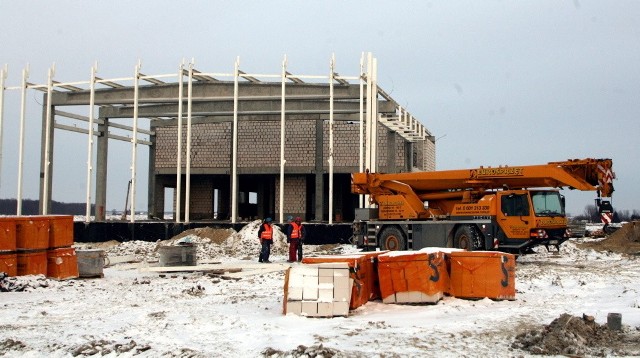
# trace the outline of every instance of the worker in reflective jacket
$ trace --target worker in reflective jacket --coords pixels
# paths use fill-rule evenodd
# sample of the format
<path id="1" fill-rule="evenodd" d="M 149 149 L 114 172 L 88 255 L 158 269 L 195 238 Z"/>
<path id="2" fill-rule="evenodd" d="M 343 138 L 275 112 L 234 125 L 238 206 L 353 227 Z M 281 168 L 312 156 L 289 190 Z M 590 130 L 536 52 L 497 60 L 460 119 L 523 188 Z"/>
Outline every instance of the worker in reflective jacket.
<path id="1" fill-rule="evenodd" d="M 270 252 L 270 248 L 272 244 L 273 240 L 273 232 L 272 219 L 268 216 L 262 223 L 258 232 L 258 236 L 260 240 L 261 245 L 261 249 L 259 257 L 259 262 L 267 263 L 271 263 L 269 260 Z"/>
<path id="2" fill-rule="evenodd" d="M 296 217 L 287 227 L 287 240 L 289 244 L 289 258 L 288 262 L 302 261 L 302 242 L 304 235 L 304 228 L 301 222 L 301 217 Z"/>

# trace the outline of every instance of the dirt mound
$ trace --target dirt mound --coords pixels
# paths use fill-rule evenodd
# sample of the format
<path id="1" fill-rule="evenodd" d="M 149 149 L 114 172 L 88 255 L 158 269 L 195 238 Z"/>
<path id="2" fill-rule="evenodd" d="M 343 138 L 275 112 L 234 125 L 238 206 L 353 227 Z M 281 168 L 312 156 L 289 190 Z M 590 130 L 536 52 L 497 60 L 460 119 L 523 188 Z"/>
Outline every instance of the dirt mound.
<path id="1" fill-rule="evenodd" d="M 617 253 L 633 255 L 640 255 L 640 221 L 634 221 L 624 224 L 622 227 L 611 234 L 604 239 L 595 241 L 587 241 L 576 244 L 582 248 L 589 248 L 600 251 L 609 251 Z"/>
<path id="2" fill-rule="evenodd" d="M 638 348 L 637 337 L 629 337 L 622 331 L 612 331 L 605 325 L 600 325 L 595 322 L 592 317 L 586 315 L 582 318 L 564 313 L 548 325 L 519 334 L 512 345 L 513 348 L 521 349 L 534 354 L 551 355 L 607 356 L 612 355 L 632 355 L 637 354 Z"/>
<path id="3" fill-rule="evenodd" d="M 201 228 L 189 229 L 175 236 L 170 239 L 171 241 L 175 241 L 183 238 L 189 236 L 196 236 L 200 238 L 207 239 L 211 242 L 218 244 L 222 244 L 228 237 L 236 233 L 234 229 L 219 229 L 208 227 L 203 227 Z"/>

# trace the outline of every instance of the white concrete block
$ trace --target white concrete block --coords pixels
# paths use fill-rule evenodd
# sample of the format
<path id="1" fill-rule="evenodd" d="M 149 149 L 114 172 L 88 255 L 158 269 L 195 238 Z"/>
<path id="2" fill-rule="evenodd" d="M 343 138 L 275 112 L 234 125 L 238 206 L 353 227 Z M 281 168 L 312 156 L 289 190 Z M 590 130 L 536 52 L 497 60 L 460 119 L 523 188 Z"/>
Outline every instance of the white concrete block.
<path id="1" fill-rule="evenodd" d="M 332 302 L 334 299 L 334 291 L 333 287 L 329 287 L 331 288 L 320 288 L 318 291 L 318 301 L 321 302 Z"/>
<path id="2" fill-rule="evenodd" d="M 291 314 L 300 315 L 302 311 L 302 301 L 288 301 L 286 305 L 286 314 Z"/>
<path id="3" fill-rule="evenodd" d="M 348 300 L 343 302 L 333 302 L 333 316 L 348 316 L 349 310 L 349 304 Z"/>
<path id="4" fill-rule="evenodd" d="M 383 303 L 387 304 L 396 303 L 396 295 L 394 294 L 392 294 L 388 296 L 383 298 Z"/>
<path id="5" fill-rule="evenodd" d="M 318 289 L 317 285 L 313 286 L 306 286 L 303 288 L 302 299 L 305 300 L 314 300 L 314 301 L 318 299 Z"/>
<path id="6" fill-rule="evenodd" d="M 302 301 L 301 304 L 301 315 L 313 317 L 317 316 L 317 310 L 318 306 L 317 302 L 313 301 Z"/>
<path id="7" fill-rule="evenodd" d="M 351 288 L 350 284 L 350 280 L 353 280 L 346 276 L 341 276 L 335 277 L 334 275 L 334 279 L 333 281 L 334 287 L 341 289 L 346 288 Z"/>
<path id="8" fill-rule="evenodd" d="M 320 316 L 325 317 L 329 317 L 333 316 L 333 303 L 331 302 L 318 302 L 317 315 Z"/>
<path id="9" fill-rule="evenodd" d="M 303 298 L 303 288 L 301 287 L 289 287 L 288 292 L 287 300 L 290 301 L 301 301 Z"/>
<path id="10" fill-rule="evenodd" d="M 319 267 L 318 272 L 318 276 L 321 277 L 333 277 L 334 275 L 334 270 L 333 268 L 329 268 Z"/>

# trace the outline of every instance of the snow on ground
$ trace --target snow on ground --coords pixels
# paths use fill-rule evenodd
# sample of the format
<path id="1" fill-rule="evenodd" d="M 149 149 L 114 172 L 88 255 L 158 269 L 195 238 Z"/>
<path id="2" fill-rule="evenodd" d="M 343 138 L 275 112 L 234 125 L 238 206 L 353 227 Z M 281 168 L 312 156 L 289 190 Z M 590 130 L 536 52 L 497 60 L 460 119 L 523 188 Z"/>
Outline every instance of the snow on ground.
<path id="1" fill-rule="evenodd" d="M 606 324 L 608 313 L 621 313 L 624 332 L 634 334 L 640 330 L 640 261 L 636 257 L 578 248 L 573 240 L 563 245 L 560 255 L 544 251 L 518 258 L 516 272 L 516 301 L 468 300 L 446 297 L 436 305 L 410 305 L 390 304 L 374 301 L 352 311 L 348 317 L 310 318 L 282 314 L 284 272 L 280 271 L 244 276 L 238 280 L 224 279 L 218 276 L 195 272 L 160 274 L 143 270 L 155 265 L 158 258 L 157 245 L 175 242 L 161 243 L 134 242 L 81 245 L 77 247 L 103 248 L 111 258 L 132 254 L 138 262 L 115 264 L 104 268 L 104 278 L 57 281 L 35 276 L 14 278 L 13 285 L 24 285 L 24 292 L 0 292 L 0 355 L 7 357 L 69 357 L 74 356 L 139 357 L 216 357 L 303 356 L 304 347 L 313 347 L 325 356 L 356 357 L 452 356 L 481 357 L 532 356 L 514 344 L 517 335 L 549 324 L 564 313 L 575 316 L 592 315 L 598 325 Z M 257 264 L 258 245 L 256 220 L 237 233 L 197 232 L 182 236 L 198 245 L 198 262 L 220 262 L 250 270 L 256 267 L 286 267 L 286 243 L 281 232 L 276 237 L 271 264 Z M 305 246 L 305 253 L 348 253 L 356 250 L 351 245 L 336 246 Z M 589 353 L 616 355 L 640 355 L 640 343 L 636 333 L 635 342 L 616 352 L 608 348 Z"/>

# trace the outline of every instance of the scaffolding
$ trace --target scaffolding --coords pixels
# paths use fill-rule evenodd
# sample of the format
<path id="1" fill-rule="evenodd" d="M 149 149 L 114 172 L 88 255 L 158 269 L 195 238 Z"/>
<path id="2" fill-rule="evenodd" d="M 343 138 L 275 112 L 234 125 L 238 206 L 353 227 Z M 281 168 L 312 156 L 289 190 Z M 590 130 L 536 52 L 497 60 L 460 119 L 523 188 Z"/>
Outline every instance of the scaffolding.
<path id="1" fill-rule="evenodd" d="M 86 188 L 86 222 L 91 222 L 92 186 L 94 178 L 99 175 L 94 172 L 93 158 L 95 149 L 94 137 L 131 142 L 129 206 L 131 210 L 128 221 L 135 222 L 137 145 L 152 146 L 152 141 L 142 136 L 154 136 L 154 131 L 139 127 L 141 80 L 147 84 L 143 88 L 173 84 L 165 80 L 176 80 L 178 88 L 178 98 L 153 99 L 159 103 L 174 102 L 177 106 L 178 145 L 176 167 L 176 223 L 181 221 L 182 157 L 182 148 L 184 109 L 186 103 L 186 122 L 185 205 L 184 222 L 189 223 L 189 206 L 191 191 L 191 146 L 194 103 L 208 100 L 194 96 L 193 89 L 194 83 L 216 83 L 227 77 L 233 82 L 231 190 L 231 223 L 237 223 L 238 192 L 237 173 L 238 117 L 241 112 L 239 101 L 258 99 L 250 96 L 240 96 L 238 88 L 241 82 L 260 84 L 265 80 L 280 81 L 280 179 L 279 222 L 284 222 L 283 197 L 284 190 L 286 115 L 293 112 L 287 109 L 286 86 L 304 84 L 308 81 L 317 81 L 328 84 L 329 148 L 327 161 L 329 169 L 329 225 L 333 219 L 334 114 L 339 112 L 334 107 L 335 99 L 334 86 L 356 83 L 359 89 L 359 112 L 356 117 L 359 124 L 359 141 L 358 166 L 360 171 L 377 172 L 377 127 L 382 125 L 397 133 L 407 141 L 412 142 L 433 140 L 433 135 L 404 108 L 398 105 L 377 83 L 377 59 L 370 53 L 363 53 L 360 59 L 359 73 L 350 77 L 337 74 L 335 55 L 330 58 L 328 75 L 309 75 L 293 74 L 288 71 L 288 61 L 285 54 L 279 74 L 246 73 L 240 69 L 240 57 L 235 58 L 232 73 L 201 72 L 196 69 L 194 58 L 187 65 L 183 59 L 175 73 L 152 75 L 143 74 L 141 60 L 135 65 L 132 77 L 125 77 L 104 79 L 97 76 L 98 68 L 97 62 L 91 67 L 89 81 L 59 82 L 55 80 L 55 64 L 49 68 L 46 84 L 29 83 L 29 66 L 23 68 L 21 85 L 7 87 L 8 65 L 0 69 L 0 173 L 2 169 L 2 147 L 5 91 L 20 91 L 20 131 L 19 135 L 16 215 L 22 215 L 22 203 L 26 99 L 28 90 L 44 91 L 43 128 L 44 133 L 41 145 L 40 204 L 40 214 L 47 215 L 50 207 L 52 177 L 51 173 L 52 143 L 54 129 L 84 133 L 87 137 Z M 88 105 L 88 114 L 84 116 L 55 109 L 54 96 L 58 94 L 88 94 L 88 99 L 82 99 L 73 105 Z M 132 110 L 132 126 L 108 122 L 94 115 L 96 105 L 102 109 L 123 110 Z M 95 95 L 99 85 L 101 89 L 119 90 L 133 88 L 133 98 L 101 99 L 97 104 Z M 394 103 L 395 115 L 381 114 L 378 110 L 378 98 Z M 87 123 L 87 129 L 55 122 L 55 115 Z M 96 201 L 106 200 L 106 183 L 99 183 L 96 188 Z M 108 132 L 109 126 L 129 132 L 129 136 L 116 135 Z M 370 206 L 368 198 L 360 197 L 360 207 Z M 96 218 L 104 220 L 104 212 L 100 213 L 96 212 Z M 183 94 L 185 76 L 187 88 L 186 99 Z M 167 119 L 158 117 L 145 117 L 151 120 Z M 97 163 L 98 171 L 107 163 Z M 311 96 L 302 99 L 315 99 Z"/>

